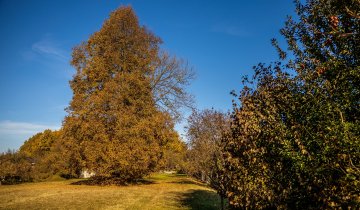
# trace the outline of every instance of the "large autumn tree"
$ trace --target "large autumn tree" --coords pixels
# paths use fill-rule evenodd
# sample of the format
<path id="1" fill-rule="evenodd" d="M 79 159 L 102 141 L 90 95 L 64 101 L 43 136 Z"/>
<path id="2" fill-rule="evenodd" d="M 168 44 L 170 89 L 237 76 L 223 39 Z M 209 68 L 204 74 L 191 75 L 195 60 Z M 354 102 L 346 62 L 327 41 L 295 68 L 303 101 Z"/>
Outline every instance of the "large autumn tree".
<path id="1" fill-rule="evenodd" d="M 355 0 L 310 0 L 303 4 L 296 0 L 297 19 L 290 16 L 281 32 L 288 44 L 287 50 L 283 50 L 273 41 L 279 52 L 280 60 L 270 65 L 261 64 L 256 67 L 253 79 L 246 81 L 246 85 L 238 97 L 240 103 L 234 104 L 231 131 L 223 137 L 225 166 L 228 178 L 227 194 L 231 205 L 236 208 L 245 209 L 279 208 L 290 209 L 359 209 L 360 177 L 360 67 L 360 44 L 360 2 Z"/>
<path id="2" fill-rule="evenodd" d="M 74 48 L 71 64 L 76 68 L 76 73 L 70 83 L 74 95 L 68 110 L 68 115 L 63 122 L 63 135 L 64 155 L 66 156 L 68 173 L 78 176 L 81 170 L 86 169 L 93 171 L 99 176 L 114 177 L 127 181 L 141 177 L 156 167 L 158 161 L 162 154 L 161 149 L 174 134 L 172 122 L 168 114 L 159 111 L 156 107 L 149 75 L 153 74 L 159 61 L 159 45 L 162 41 L 145 27 L 139 25 L 138 19 L 131 7 L 121 7 L 111 13 L 110 17 L 104 23 L 101 29 L 95 33 L 86 41 Z"/>

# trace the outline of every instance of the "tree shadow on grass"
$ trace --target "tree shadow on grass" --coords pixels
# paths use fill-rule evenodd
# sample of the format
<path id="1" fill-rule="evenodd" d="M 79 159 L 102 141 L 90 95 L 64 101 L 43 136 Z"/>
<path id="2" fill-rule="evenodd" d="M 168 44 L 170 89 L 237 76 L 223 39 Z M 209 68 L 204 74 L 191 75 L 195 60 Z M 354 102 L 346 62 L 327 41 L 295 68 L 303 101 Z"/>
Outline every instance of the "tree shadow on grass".
<path id="1" fill-rule="evenodd" d="M 202 185 L 194 181 L 190 180 L 183 179 L 183 180 L 172 181 L 168 183 L 183 184 L 187 184 Z"/>
<path id="2" fill-rule="evenodd" d="M 182 184 L 191 184 L 205 187 L 208 186 L 207 184 L 199 181 L 193 180 L 195 179 L 190 179 L 186 176 L 187 177 L 183 177 L 179 176 L 182 178 L 175 180 L 177 181 L 172 181 L 167 183 Z M 177 177 L 179 177 L 178 175 Z"/>
<path id="3" fill-rule="evenodd" d="M 220 198 L 217 194 L 217 193 L 212 191 L 206 190 L 190 190 L 184 193 L 177 193 L 177 195 L 180 199 L 181 206 L 185 206 L 191 209 L 198 210 L 217 210 L 221 209 L 221 202 Z"/>
<path id="4" fill-rule="evenodd" d="M 121 179 L 104 177 L 94 177 L 84 180 L 82 180 L 71 183 L 71 185 L 83 185 L 102 186 L 115 185 L 119 186 L 138 185 L 144 185 L 155 184 L 155 182 L 150 180 L 144 179 L 138 179 L 130 181 L 125 181 Z"/>

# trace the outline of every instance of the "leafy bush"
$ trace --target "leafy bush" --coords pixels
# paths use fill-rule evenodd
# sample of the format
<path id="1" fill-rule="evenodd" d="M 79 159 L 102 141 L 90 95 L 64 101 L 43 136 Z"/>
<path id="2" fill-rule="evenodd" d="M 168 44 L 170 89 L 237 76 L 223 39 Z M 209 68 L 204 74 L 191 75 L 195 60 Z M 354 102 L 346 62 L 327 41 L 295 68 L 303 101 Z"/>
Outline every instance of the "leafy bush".
<path id="1" fill-rule="evenodd" d="M 18 153 L 11 151 L 6 152 L 0 155 L 0 183 L 3 184 L 19 184 L 17 183 L 32 181 L 33 179 L 32 175 L 33 165 L 30 159 L 25 156 Z"/>

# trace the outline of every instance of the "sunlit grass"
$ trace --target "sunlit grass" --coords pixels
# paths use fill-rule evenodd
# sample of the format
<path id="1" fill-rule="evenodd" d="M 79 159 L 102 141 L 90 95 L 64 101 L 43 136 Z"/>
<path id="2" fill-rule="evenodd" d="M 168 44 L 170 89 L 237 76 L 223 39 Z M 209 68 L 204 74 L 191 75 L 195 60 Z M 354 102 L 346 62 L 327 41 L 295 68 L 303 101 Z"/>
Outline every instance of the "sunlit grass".
<path id="1" fill-rule="evenodd" d="M 154 174 L 147 178 L 148 184 L 125 186 L 100 186 L 70 185 L 74 182 L 79 180 L 72 180 L 23 184 L 19 185 L 5 186 L 0 186 L 0 209 L 130 209 L 213 209 L 220 209 L 220 200 L 214 191 L 186 176 L 170 174 Z"/>

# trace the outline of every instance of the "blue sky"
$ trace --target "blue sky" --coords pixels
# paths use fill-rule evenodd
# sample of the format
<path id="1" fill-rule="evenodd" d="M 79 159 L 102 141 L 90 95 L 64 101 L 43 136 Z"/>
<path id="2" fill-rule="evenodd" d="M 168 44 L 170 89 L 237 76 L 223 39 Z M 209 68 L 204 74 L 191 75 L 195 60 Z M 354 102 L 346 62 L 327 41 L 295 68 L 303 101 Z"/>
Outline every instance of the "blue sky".
<path id="1" fill-rule="evenodd" d="M 276 52 L 269 42 L 271 38 L 280 38 L 280 43 L 285 46 L 279 35 L 279 29 L 283 26 L 287 15 L 293 15 L 294 7 L 291 0 L 233 0 L 193 1 L 181 0 L 124 1 L 104 0 L 53 0 L 49 1 L 43 0 L 22 1 L 16 0 L 0 0 L 0 97 L 0 152 L 10 149 L 18 149 L 23 142 L 34 134 L 47 128 L 54 129 L 59 128 L 66 113 L 64 110 L 73 96 L 68 84 L 74 72 L 73 68 L 69 65 L 72 47 L 87 39 L 91 34 L 100 29 L 103 22 L 108 16 L 110 12 L 122 5 L 132 5 L 142 25 L 146 25 L 152 32 L 161 37 L 164 43 L 161 47 L 169 52 L 187 60 L 193 67 L 197 76 L 188 90 L 196 97 L 196 105 L 198 109 L 213 108 L 225 111 L 230 109 L 232 98 L 229 94 L 231 90 L 239 91 L 241 87 L 241 75 L 251 74 L 253 66 L 260 62 L 270 62 L 277 58 Z M 182 130 L 180 124 L 177 129 Z"/>

